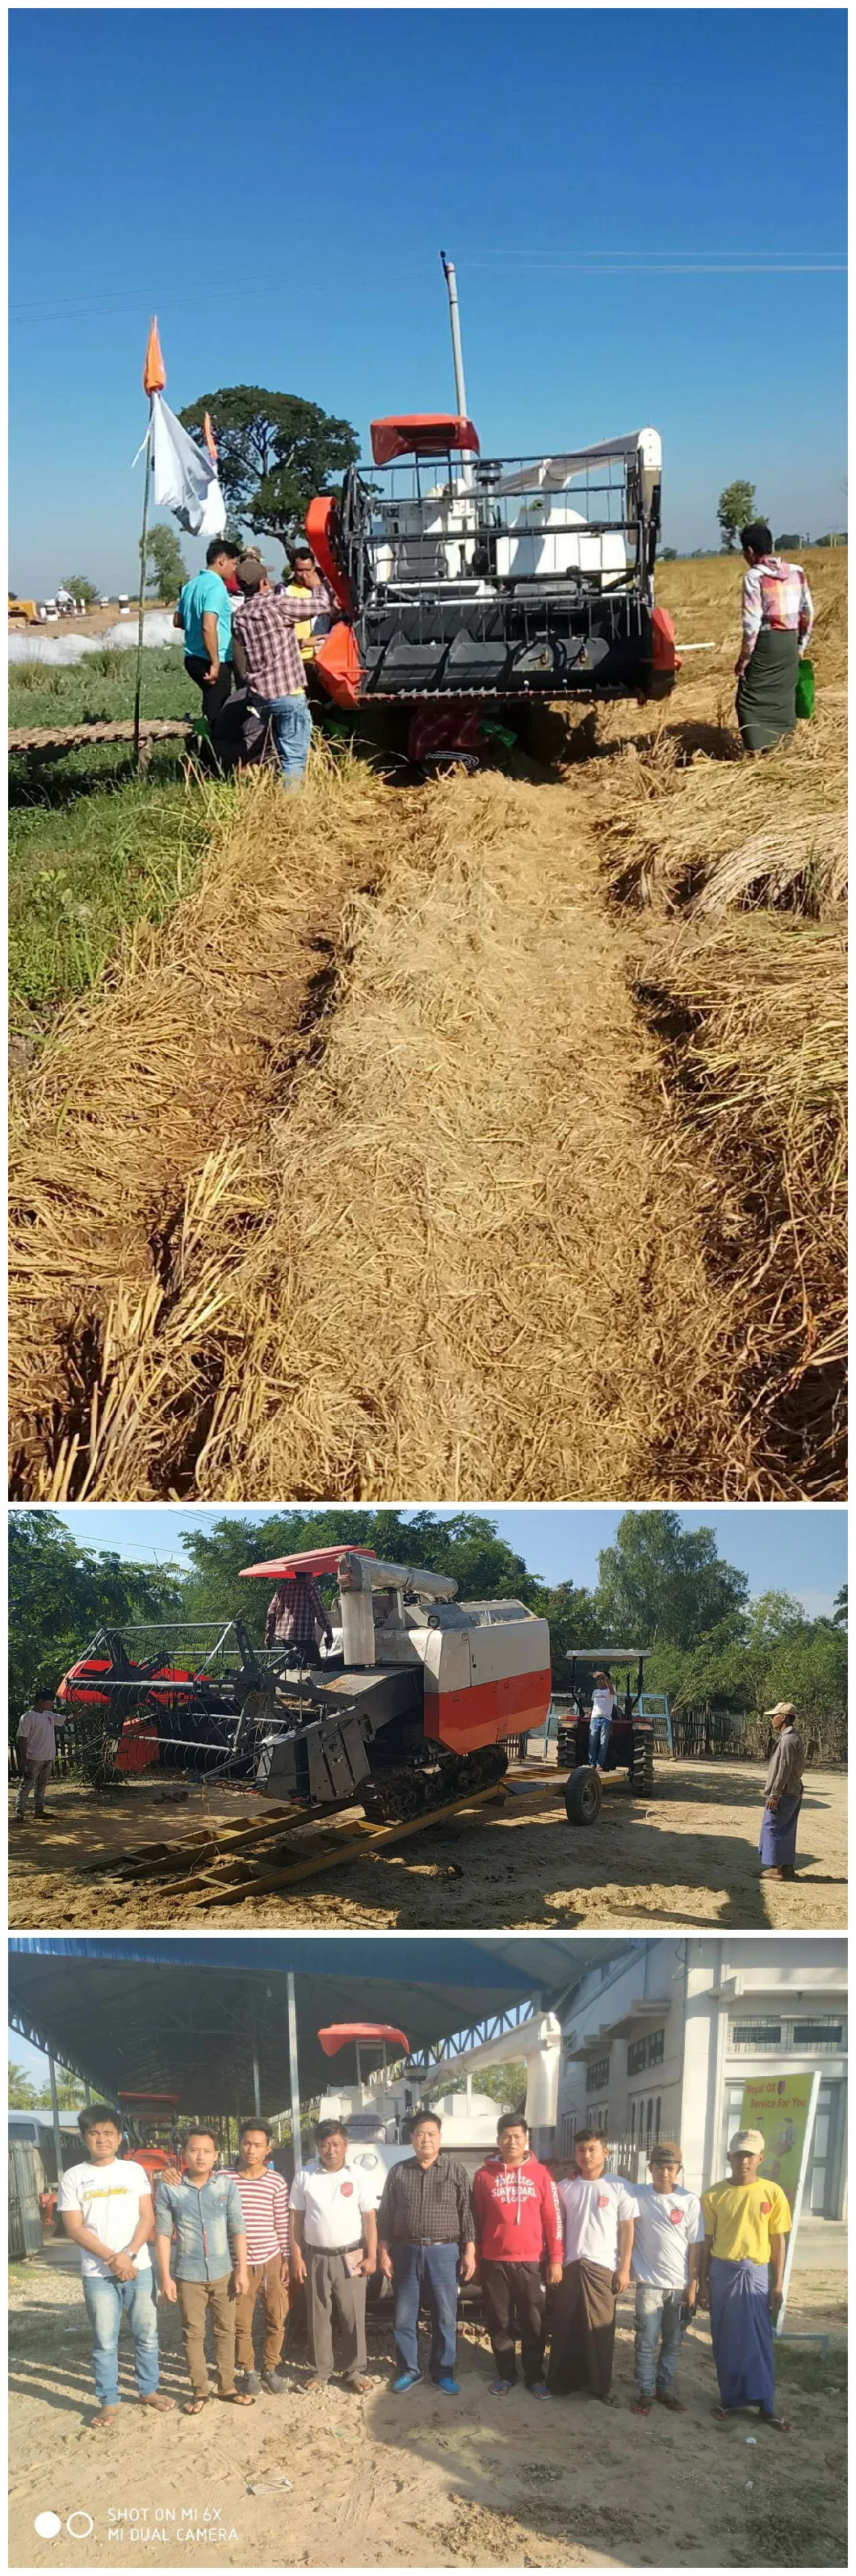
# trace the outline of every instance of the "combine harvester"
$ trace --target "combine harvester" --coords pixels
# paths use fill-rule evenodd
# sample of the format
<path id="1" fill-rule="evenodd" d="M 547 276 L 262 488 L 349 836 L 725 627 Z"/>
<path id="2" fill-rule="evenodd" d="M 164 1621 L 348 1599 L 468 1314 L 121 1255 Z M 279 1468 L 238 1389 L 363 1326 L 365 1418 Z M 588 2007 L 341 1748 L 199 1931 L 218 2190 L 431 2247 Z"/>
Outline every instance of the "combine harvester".
<path id="1" fill-rule="evenodd" d="M 336 1577 L 340 1618 L 332 1651 L 324 1662 L 295 1644 L 257 1650 L 242 1621 L 101 1631 L 60 1683 L 59 1702 L 116 1741 L 116 1769 L 142 1768 L 157 1763 L 253 1783 L 262 1796 L 319 1811 L 358 1803 L 378 1822 L 399 1821 L 500 1782 L 513 1740 L 544 1725 L 551 1697 L 549 1625 L 515 1601 L 458 1603 L 456 1582 L 431 1571 L 378 1561 L 370 1551 L 344 1546 L 312 1550 L 244 1569 L 244 1576 L 280 1586 L 305 1575 Z"/>
<path id="2" fill-rule="evenodd" d="M 654 570 L 660 519 L 661 441 L 650 426 L 578 451 L 530 458 L 486 459 L 467 411 L 454 268 L 441 254 L 449 293 L 457 412 L 394 416 L 371 423 L 372 464 L 349 468 L 339 498 L 324 495 L 310 503 L 306 523 L 309 544 L 343 614 L 315 648 L 314 669 L 321 686 L 339 706 L 400 705 L 411 712 L 409 753 L 427 767 L 453 760 L 475 768 L 485 744 L 536 702 L 663 698 L 673 689 L 677 666 L 673 621 L 654 601 Z"/>

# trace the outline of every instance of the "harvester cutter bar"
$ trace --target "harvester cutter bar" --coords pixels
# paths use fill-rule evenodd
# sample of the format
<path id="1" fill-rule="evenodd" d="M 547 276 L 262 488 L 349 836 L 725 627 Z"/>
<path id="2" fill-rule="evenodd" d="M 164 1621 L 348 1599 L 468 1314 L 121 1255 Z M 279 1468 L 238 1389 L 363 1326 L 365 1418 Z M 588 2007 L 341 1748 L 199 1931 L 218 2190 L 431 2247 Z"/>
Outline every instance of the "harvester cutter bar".
<path id="1" fill-rule="evenodd" d="M 311 1854 L 288 1862 L 286 1867 L 245 1869 L 241 1852 L 233 1850 L 223 1856 L 228 1878 L 212 1864 L 172 1883 L 171 1895 L 198 1894 L 203 1905 L 237 1904 L 248 1896 L 286 1889 L 368 1852 L 378 1850 L 505 1797 L 505 1781 L 500 1781 L 406 1820 L 379 1825 L 364 1817 L 352 1819 L 344 1829 L 318 1839 Z M 300 1823 L 318 1822 L 301 1811 Z"/>

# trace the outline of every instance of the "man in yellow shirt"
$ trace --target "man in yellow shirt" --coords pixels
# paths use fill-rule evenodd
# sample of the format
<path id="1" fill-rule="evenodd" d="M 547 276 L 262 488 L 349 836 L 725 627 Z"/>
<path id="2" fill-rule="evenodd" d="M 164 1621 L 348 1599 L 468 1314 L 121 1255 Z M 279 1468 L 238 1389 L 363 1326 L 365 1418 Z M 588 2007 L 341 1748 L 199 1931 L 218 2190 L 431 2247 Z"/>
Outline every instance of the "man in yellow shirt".
<path id="1" fill-rule="evenodd" d="M 758 2175 L 765 2142 L 759 2130 L 738 2131 L 727 2151 L 733 2180 L 712 2186 L 701 2198 L 705 2235 L 698 2303 L 708 2309 L 721 2404 L 713 2410 L 718 2421 L 726 2420 L 730 2414 L 757 2405 L 759 2420 L 779 2430 L 789 2429 L 774 2411 L 773 2321 L 781 2309 L 786 2237 L 791 2227 L 790 2207 L 781 2188 Z"/>

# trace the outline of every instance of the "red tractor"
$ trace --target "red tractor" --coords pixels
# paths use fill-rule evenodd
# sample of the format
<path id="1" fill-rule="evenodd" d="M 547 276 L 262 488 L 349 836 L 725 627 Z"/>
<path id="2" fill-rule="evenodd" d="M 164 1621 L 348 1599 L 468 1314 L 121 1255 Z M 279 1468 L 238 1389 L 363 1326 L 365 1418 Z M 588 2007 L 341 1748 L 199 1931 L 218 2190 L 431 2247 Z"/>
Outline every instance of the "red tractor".
<path id="1" fill-rule="evenodd" d="M 559 1769 L 569 1771 L 565 1794 L 567 1820 L 574 1825 L 592 1825 L 601 1810 L 604 1787 L 625 1779 L 632 1794 L 649 1796 L 654 1791 L 654 1715 L 645 1707 L 644 1668 L 653 1650 L 601 1648 L 569 1652 L 569 1707 L 559 1720 L 557 1745 Z M 617 1693 L 603 1773 L 588 1763 L 589 1728 L 594 1671 L 603 1671 L 616 1687 Z M 668 1705 L 665 1701 L 666 1721 L 668 1728 Z"/>

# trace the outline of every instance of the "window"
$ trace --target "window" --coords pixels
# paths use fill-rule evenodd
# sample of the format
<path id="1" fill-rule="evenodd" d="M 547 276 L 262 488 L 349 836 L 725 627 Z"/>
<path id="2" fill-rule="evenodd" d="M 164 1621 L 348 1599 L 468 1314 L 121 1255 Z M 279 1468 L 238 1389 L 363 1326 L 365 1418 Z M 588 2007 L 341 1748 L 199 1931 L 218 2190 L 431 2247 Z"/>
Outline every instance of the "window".
<path id="1" fill-rule="evenodd" d="M 751 2049 L 762 2049 L 781 2046 L 782 2039 L 781 2024 L 766 2023 L 753 2025 L 733 2025 L 732 2038 L 734 2045 Z"/>
<path id="2" fill-rule="evenodd" d="M 563 2158 L 569 2158 L 573 2157 L 576 2122 L 576 2114 L 572 2112 L 563 2114 L 561 2123 L 560 2140 L 560 2153 Z"/>
<path id="3" fill-rule="evenodd" d="M 635 2140 L 636 2112 L 636 2103 L 635 2098 L 631 2104 L 631 2140 Z"/>
<path id="4" fill-rule="evenodd" d="M 665 2055 L 665 2026 L 628 2045 L 627 2058 L 627 2071 L 630 2076 L 635 2075 L 663 2062 Z"/>
<path id="5" fill-rule="evenodd" d="M 589 2066 L 586 2071 L 586 2088 L 587 2094 L 599 2091 L 609 2083 L 610 2069 L 610 2061 L 608 2057 Z"/>
<path id="6" fill-rule="evenodd" d="M 792 2042 L 793 2048 L 840 2047 L 843 2043 L 843 2024 L 833 2025 L 825 2022 L 793 2022 Z"/>

